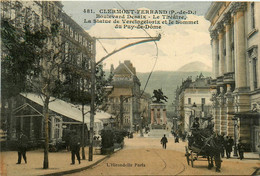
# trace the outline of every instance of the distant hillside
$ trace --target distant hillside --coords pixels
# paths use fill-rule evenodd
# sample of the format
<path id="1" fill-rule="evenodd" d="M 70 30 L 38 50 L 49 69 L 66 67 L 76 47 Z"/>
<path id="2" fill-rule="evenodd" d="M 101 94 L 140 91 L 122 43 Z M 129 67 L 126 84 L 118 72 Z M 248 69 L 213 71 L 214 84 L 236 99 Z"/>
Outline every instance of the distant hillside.
<path id="1" fill-rule="evenodd" d="M 203 72 L 211 72 L 211 67 L 210 67 L 205 64 L 201 62 L 197 61 L 198 62 L 192 62 L 185 65 L 178 69 L 178 71 L 183 72 L 198 72 L 196 71 Z"/>
<path id="2" fill-rule="evenodd" d="M 154 71 L 150 79 L 146 89 L 145 92 L 149 93 L 152 97 L 153 93 L 153 90 L 156 89 L 162 88 L 164 95 L 168 97 L 168 101 L 167 105 L 169 106 L 173 103 L 175 96 L 175 91 L 178 85 L 179 86 L 180 86 L 182 82 L 182 80 L 185 80 L 188 76 L 192 76 L 193 80 L 194 79 L 201 73 L 206 77 L 207 77 L 211 76 L 211 72 L 181 72 L 177 71 L 173 72 L 169 71 Z M 146 82 L 148 78 L 149 73 L 137 73 L 137 75 L 141 83 L 141 89 L 143 89 Z"/>

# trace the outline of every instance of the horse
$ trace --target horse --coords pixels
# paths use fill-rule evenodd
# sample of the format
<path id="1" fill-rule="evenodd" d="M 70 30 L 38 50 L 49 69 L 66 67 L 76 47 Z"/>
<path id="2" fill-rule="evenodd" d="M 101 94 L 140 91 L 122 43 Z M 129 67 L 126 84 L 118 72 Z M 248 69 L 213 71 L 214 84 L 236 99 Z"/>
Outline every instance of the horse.
<path id="1" fill-rule="evenodd" d="M 220 172 L 221 164 L 221 157 L 220 159 L 221 149 L 222 143 L 221 136 L 212 131 L 206 130 L 208 129 L 205 129 L 201 130 L 193 131 L 193 136 L 188 137 L 189 144 L 189 148 L 190 148 L 199 155 L 207 157 L 208 163 L 208 169 L 211 169 L 214 165 L 213 160 L 215 161 L 216 171 L 216 172 Z"/>
<path id="2" fill-rule="evenodd" d="M 215 133 L 210 137 L 208 138 L 205 144 L 205 148 L 204 150 L 207 157 L 208 163 L 208 169 L 211 169 L 214 165 L 213 160 L 214 158 L 216 168 L 216 172 L 220 172 L 221 164 L 221 147 L 222 141 L 220 136 Z"/>

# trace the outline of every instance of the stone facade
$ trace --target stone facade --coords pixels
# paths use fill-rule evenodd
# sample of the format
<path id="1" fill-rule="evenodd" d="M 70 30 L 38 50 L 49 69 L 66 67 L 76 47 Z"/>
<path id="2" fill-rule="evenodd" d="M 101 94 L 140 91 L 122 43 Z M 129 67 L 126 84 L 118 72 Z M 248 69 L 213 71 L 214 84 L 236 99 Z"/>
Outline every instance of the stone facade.
<path id="1" fill-rule="evenodd" d="M 193 81 L 190 77 L 183 81 L 181 86 L 176 89 L 175 106 L 177 117 L 179 121 L 179 129 L 183 132 L 188 132 L 190 131 L 190 127 L 195 117 L 199 117 L 201 124 L 202 122 L 202 118 L 210 116 L 212 114 L 211 110 L 211 106 L 212 104 L 210 100 L 211 96 L 210 84 L 210 78 L 205 78 L 202 74 L 199 76 Z"/>
<path id="2" fill-rule="evenodd" d="M 109 96 L 108 108 L 108 112 L 112 114 L 117 115 L 116 116 L 118 120 L 118 125 L 123 125 L 123 128 L 133 130 L 134 126 L 139 126 L 139 123 L 141 119 L 140 116 L 140 82 L 136 75 L 136 71 L 132 64 L 129 60 L 127 60 L 122 63 L 120 63 L 118 67 L 113 71 L 114 76 L 113 77 L 112 83 L 113 87 L 114 87 L 112 92 Z M 120 110 L 120 108 L 124 108 L 121 111 Z M 122 113 L 120 116 L 120 111 Z M 119 117 L 122 116 L 124 117 Z"/>
<path id="3" fill-rule="evenodd" d="M 258 31 L 260 26 L 260 2 L 212 2 L 205 16 L 205 18 L 211 22 L 209 29 L 212 40 L 211 39 L 212 51 L 212 65 L 213 71 L 211 85 L 213 94 L 212 98 L 213 102 L 213 112 L 215 123 L 215 128 L 216 132 L 226 135 L 236 137 L 236 143 L 240 138 L 252 150 L 259 150 L 257 144 L 259 141 L 260 98 L 260 71 L 259 67 L 260 63 L 259 55 L 260 51 L 259 47 L 260 43 L 260 36 Z M 235 134 L 236 130 L 238 134 Z"/>

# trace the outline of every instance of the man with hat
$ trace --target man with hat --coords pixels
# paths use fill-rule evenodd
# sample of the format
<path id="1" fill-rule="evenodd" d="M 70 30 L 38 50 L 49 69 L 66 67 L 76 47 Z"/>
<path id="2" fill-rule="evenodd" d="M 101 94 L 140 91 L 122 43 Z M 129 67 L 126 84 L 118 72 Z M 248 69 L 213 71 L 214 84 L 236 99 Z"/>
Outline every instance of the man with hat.
<path id="1" fill-rule="evenodd" d="M 74 165 L 75 163 L 75 154 L 80 165 L 81 161 L 80 163 L 80 139 L 76 132 L 77 131 L 72 131 L 70 141 L 71 158 L 72 161 L 71 165 Z"/>
<path id="2" fill-rule="evenodd" d="M 28 142 L 28 137 L 22 133 L 24 132 L 22 131 L 21 130 L 18 136 L 17 149 L 18 147 L 18 162 L 15 164 L 21 164 L 21 160 L 22 156 L 25 162 L 26 164 L 27 162 L 26 153 Z"/>
<path id="3" fill-rule="evenodd" d="M 192 125 L 192 130 L 198 130 L 200 126 L 199 122 L 199 118 L 197 117 L 196 116 L 195 120 Z"/>

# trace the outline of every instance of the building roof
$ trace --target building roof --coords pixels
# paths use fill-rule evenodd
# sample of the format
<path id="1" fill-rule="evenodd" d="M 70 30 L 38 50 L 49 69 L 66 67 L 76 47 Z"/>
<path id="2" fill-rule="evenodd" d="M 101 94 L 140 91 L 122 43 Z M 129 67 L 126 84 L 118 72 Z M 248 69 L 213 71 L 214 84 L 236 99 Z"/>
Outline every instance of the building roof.
<path id="1" fill-rule="evenodd" d="M 197 79 L 189 85 L 189 88 L 209 88 L 210 85 L 209 78 L 200 78 L 198 79 Z"/>
<path id="2" fill-rule="evenodd" d="M 114 75 L 128 74 L 132 75 L 136 75 L 136 71 L 134 66 L 133 68 L 133 64 L 128 60 L 125 60 L 124 63 L 120 63 L 118 67 L 114 70 Z"/>
<path id="3" fill-rule="evenodd" d="M 221 6 L 222 6 L 223 2 L 212 2 L 210 6 L 205 15 L 205 19 L 206 19 L 210 21 L 212 21 L 212 20 L 217 13 Z"/>
<path id="4" fill-rule="evenodd" d="M 77 121 L 82 122 L 82 117 L 81 106 L 77 107 L 76 105 L 69 103 L 59 99 L 55 99 L 55 101 L 53 97 L 51 97 L 49 105 L 49 109 L 54 112 L 62 115 Z M 21 93 L 22 96 L 42 106 L 43 106 L 43 102 L 40 96 L 36 94 L 32 93 Z M 103 111 L 100 111 L 96 112 L 94 121 L 97 122 L 101 122 L 101 119 L 106 119 L 111 117 L 112 115 Z M 85 116 L 85 123 L 89 124 L 90 122 L 90 113 L 87 113 Z M 90 106 L 86 105 L 85 106 L 85 112 L 90 111 Z"/>

